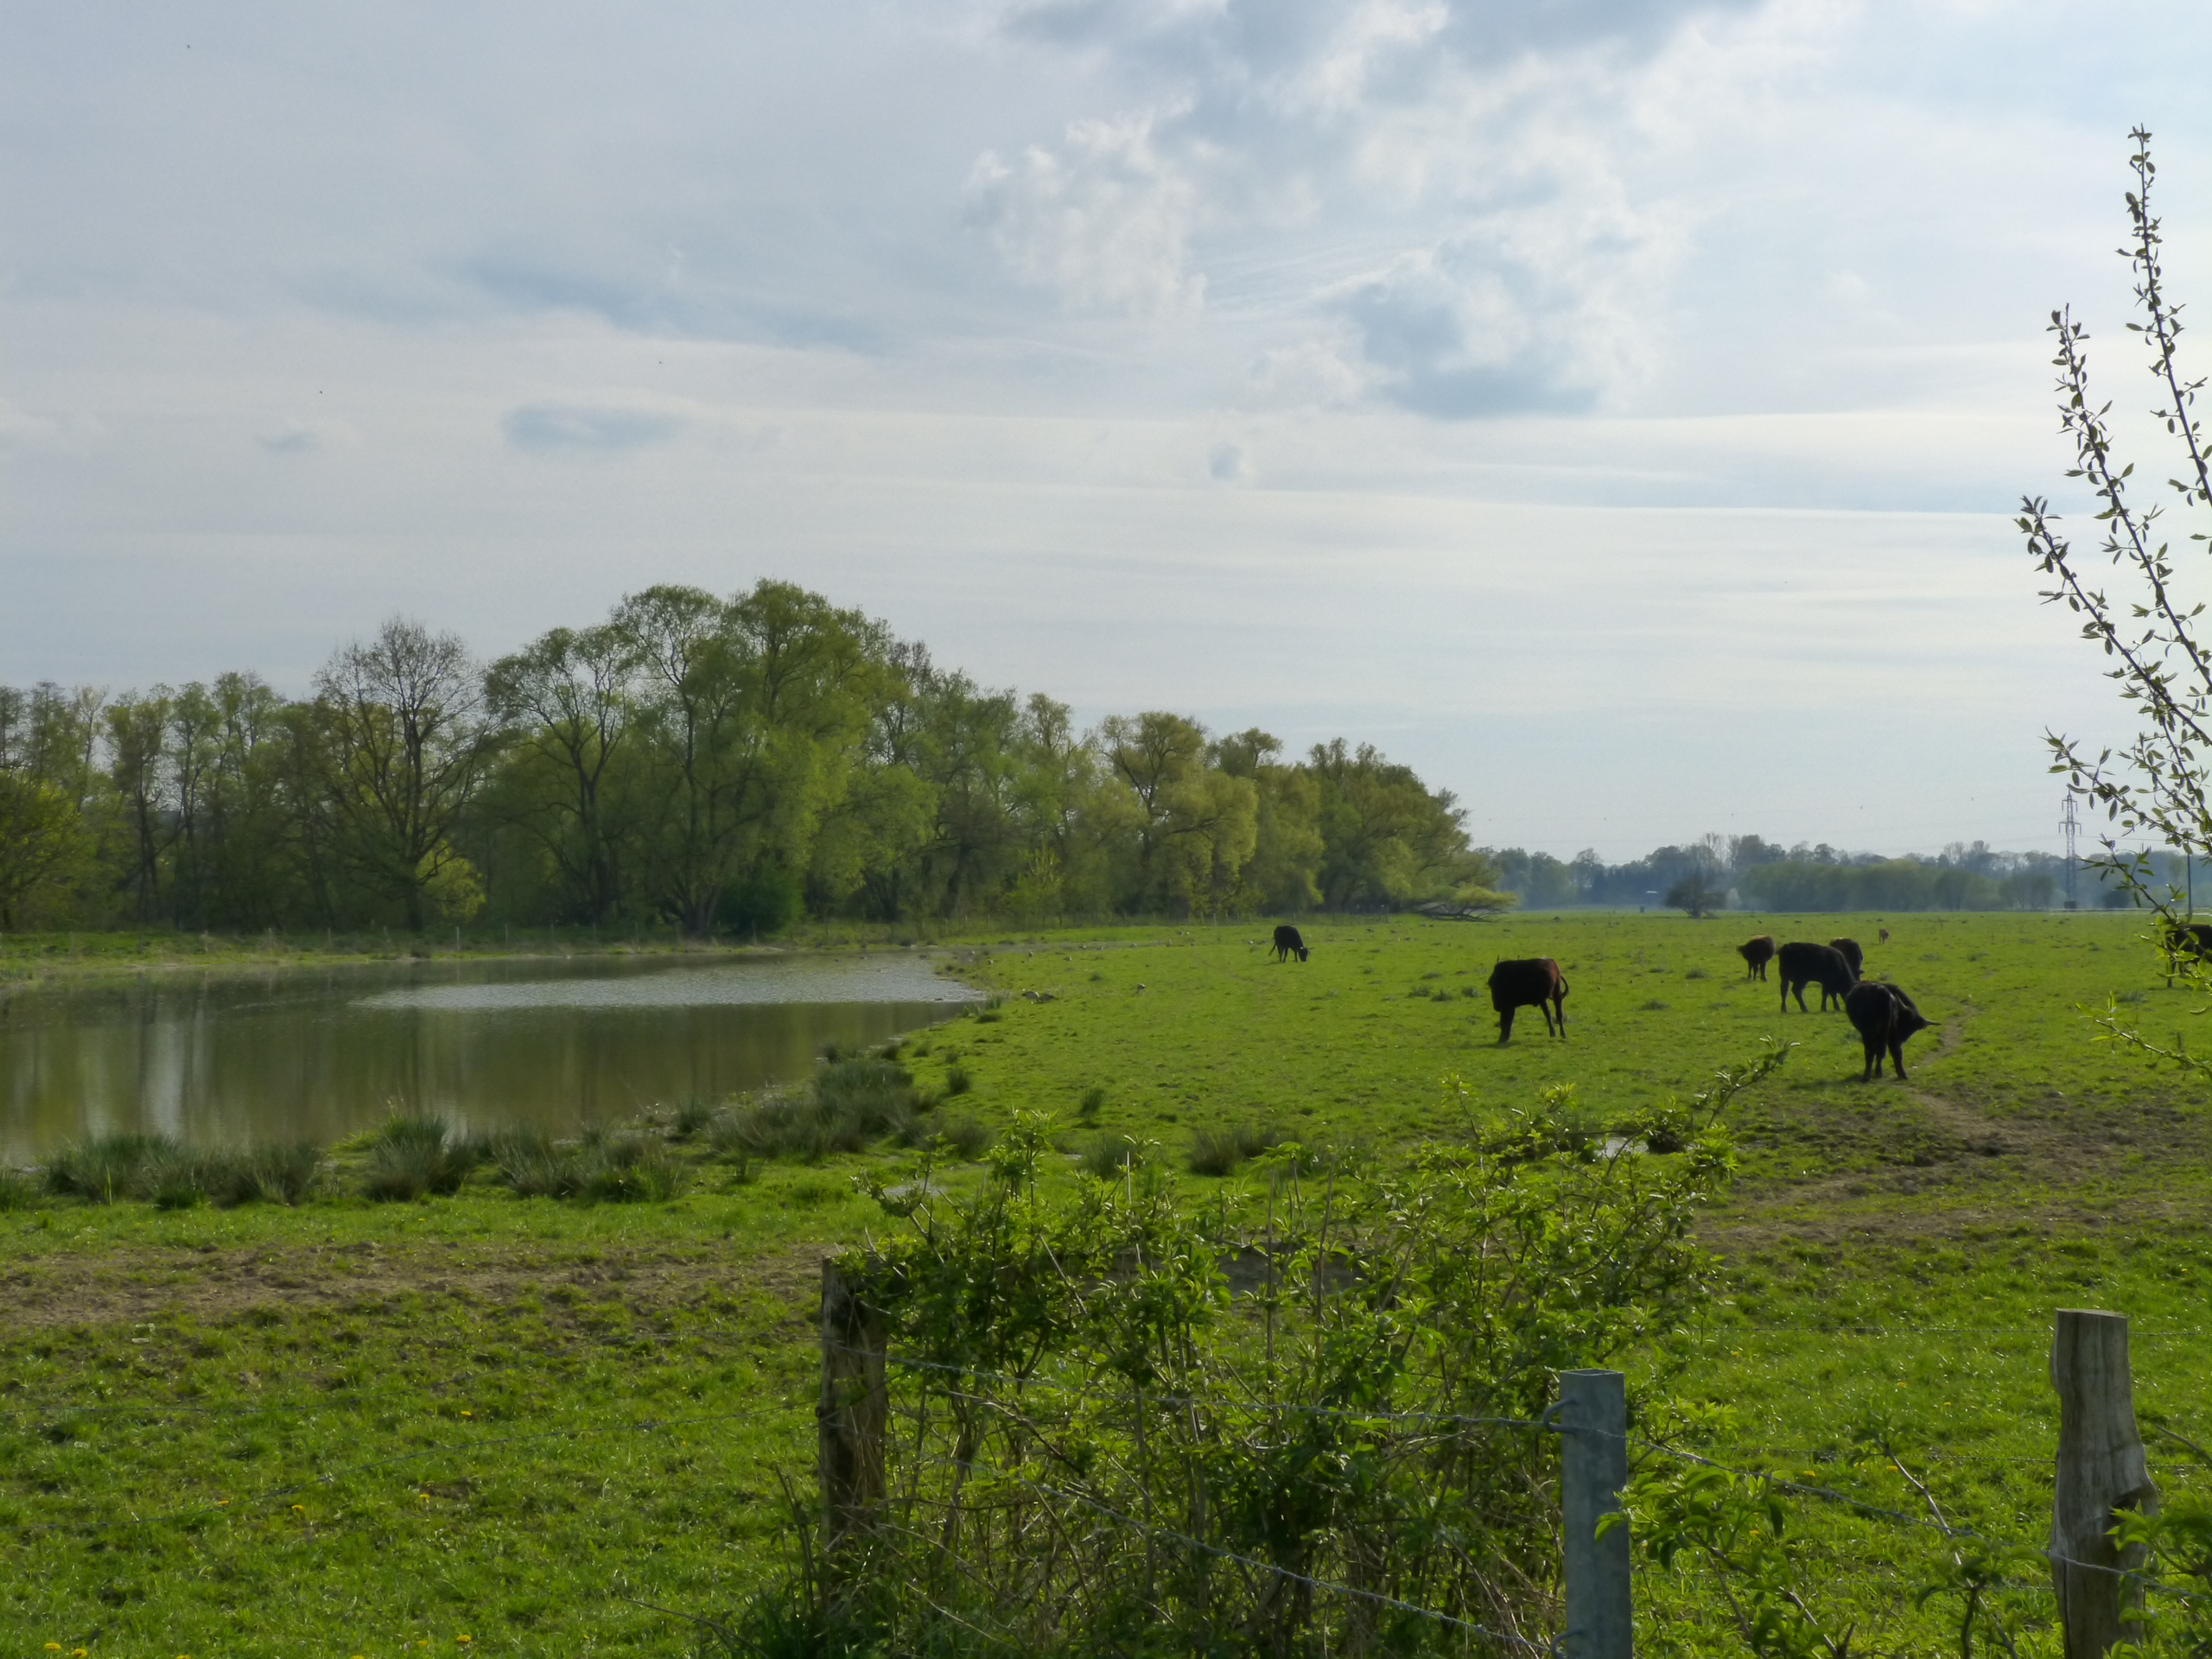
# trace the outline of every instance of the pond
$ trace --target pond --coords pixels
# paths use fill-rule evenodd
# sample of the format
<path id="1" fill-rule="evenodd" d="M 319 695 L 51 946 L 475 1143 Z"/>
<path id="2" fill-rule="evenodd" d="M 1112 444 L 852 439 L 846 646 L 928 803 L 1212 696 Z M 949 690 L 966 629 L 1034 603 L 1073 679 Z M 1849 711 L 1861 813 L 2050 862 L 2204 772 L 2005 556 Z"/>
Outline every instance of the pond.
<path id="1" fill-rule="evenodd" d="M 27 1164 L 75 1139 L 118 1130 L 156 1131 L 204 1146 L 307 1138 L 329 1143 L 402 1109 L 435 1112 L 472 1129 L 531 1122 L 557 1135 L 626 1119 L 645 1106 L 723 1096 L 804 1076 L 824 1046 L 866 1046 L 952 1015 L 976 995 L 914 952 L 854 957 L 717 960 L 590 958 L 389 963 L 141 979 L 25 992 L 0 1001 L 0 1162 Z"/>

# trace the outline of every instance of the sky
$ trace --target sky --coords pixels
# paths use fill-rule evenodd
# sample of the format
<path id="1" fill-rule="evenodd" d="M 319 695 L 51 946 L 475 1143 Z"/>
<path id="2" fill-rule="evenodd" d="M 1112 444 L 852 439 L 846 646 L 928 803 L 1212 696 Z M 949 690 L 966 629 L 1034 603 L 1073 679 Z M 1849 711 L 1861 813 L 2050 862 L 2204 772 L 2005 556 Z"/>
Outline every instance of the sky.
<path id="1" fill-rule="evenodd" d="M 1160 707 L 1303 747 L 1343 734 L 1457 792 L 1477 843 L 1625 858 L 1713 830 L 1896 853 L 1965 840 L 2056 850 L 2059 798 L 2042 734 L 2109 741 L 2129 729 L 2094 656 L 2046 606 L 2012 518 L 2024 493 L 2071 506 L 2050 391 L 2049 313 L 2070 302 L 2122 416 L 2151 400 L 2126 334 L 2128 129 L 2153 130 L 2175 289 L 2212 294 L 2212 9 L 2171 0 L 2063 6 L 2035 0 L 911 0 L 911 3 L 184 3 L 125 8 L 13 0 L 0 10 L 0 680 L 142 687 L 249 668 L 296 694 L 334 650 L 397 612 L 455 631 L 488 658 L 663 581 L 733 592 L 777 576 L 868 612 L 982 683 L 1058 696 L 1084 720 Z"/>

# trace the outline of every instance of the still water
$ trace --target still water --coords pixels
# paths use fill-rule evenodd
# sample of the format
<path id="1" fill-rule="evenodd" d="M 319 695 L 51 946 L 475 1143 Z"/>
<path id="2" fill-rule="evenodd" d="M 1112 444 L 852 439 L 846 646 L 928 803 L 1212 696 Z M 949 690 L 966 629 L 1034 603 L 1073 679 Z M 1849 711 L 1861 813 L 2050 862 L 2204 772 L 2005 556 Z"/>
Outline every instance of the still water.
<path id="1" fill-rule="evenodd" d="M 598 959 L 382 964 L 139 981 L 26 993 L 0 1001 L 0 1161 L 27 1163 L 73 1139 L 115 1130 L 154 1130 L 207 1145 L 301 1137 L 330 1142 L 401 1109 L 433 1111 L 473 1128 L 531 1122 L 558 1135 L 688 1097 L 708 1099 L 804 1075 L 824 1045 L 863 1045 L 950 1016 L 974 995 L 911 953 L 714 963 Z"/>

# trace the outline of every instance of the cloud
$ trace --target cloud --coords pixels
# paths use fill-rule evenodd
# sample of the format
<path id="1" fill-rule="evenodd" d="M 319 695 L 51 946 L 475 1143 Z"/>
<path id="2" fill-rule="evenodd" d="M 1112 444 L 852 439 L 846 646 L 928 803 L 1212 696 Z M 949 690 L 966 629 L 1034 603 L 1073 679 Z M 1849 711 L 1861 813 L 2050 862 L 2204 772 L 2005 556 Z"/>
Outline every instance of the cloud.
<path id="1" fill-rule="evenodd" d="M 288 420 L 271 429 L 256 434 L 255 442 L 270 454 L 285 457 L 311 454 L 352 442 L 356 435 L 351 427 L 343 422 Z"/>
<path id="2" fill-rule="evenodd" d="M 1224 441 L 1216 445 L 1210 454 L 1208 465 L 1209 475 L 1217 482 L 1235 483 L 1246 477 L 1247 465 L 1245 452 L 1236 444 Z"/>
<path id="3" fill-rule="evenodd" d="M 1185 159 L 1167 156 L 1154 142 L 1154 111 L 1108 120 L 1082 120 L 1071 124 L 1058 149 L 1031 146 L 1010 162 L 988 150 L 976 161 L 966 187 L 970 220 L 986 228 L 996 249 L 1020 280 L 1056 289 L 1071 308 L 1150 315 L 1195 308 L 1203 301 L 1204 279 L 1186 272 L 1186 253 L 1199 207 L 1200 190 Z"/>
<path id="4" fill-rule="evenodd" d="M 538 454 L 578 451 L 617 454 L 634 451 L 671 441 L 684 429 L 689 422 L 672 412 L 644 408 L 543 403 L 520 406 L 508 412 L 500 423 L 507 442 L 518 448 Z"/>

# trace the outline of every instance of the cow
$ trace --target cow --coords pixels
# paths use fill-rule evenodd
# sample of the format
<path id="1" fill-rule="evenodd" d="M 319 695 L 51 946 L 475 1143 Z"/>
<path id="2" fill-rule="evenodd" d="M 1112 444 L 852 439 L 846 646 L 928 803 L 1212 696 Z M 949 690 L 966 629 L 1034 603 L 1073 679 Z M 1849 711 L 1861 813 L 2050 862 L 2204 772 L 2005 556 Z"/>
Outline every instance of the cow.
<path id="1" fill-rule="evenodd" d="M 1294 953 L 1302 963 L 1309 958 L 1310 951 L 1296 927 L 1285 924 L 1274 927 L 1273 938 L 1273 953 L 1279 963 L 1287 961 Z"/>
<path id="2" fill-rule="evenodd" d="M 1829 940 L 1829 946 L 1840 953 L 1850 965 L 1854 979 L 1863 977 L 1864 955 L 1862 949 L 1856 941 L 1847 938 L 1839 938 Z"/>
<path id="3" fill-rule="evenodd" d="M 1845 997 L 1846 1013 L 1862 1039 L 1865 1058 L 1862 1082 L 1878 1078 L 1885 1051 L 1888 1054 L 1896 1076 L 1902 1080 L 1906 1075 L 1902 1056 L 1904 1043 L 1913 1034 L 1930 1027 L 1905 991 L 1885 982 L 1860 982 Z"/>
<path id="4" fill-rule="evenodd" d="M 1890 938 L 1890 931 L 1885 926 L 1878 929 L 1878 942 L 1884 944 L 1888 944 Z"/>
<path id="5" fill-rule="evenodd" d="M 2212 958 L 2212 924 L 2195 923 L 2170 923 L 2164 931 L 2168 951 L 2175 956 L 2191 955 L 2202 958 Z"/>
<path id="6" fill-rule="evenodd" d="M 1527 1004 L 1537 1006 L 1546 1020 L 1548 1034 L 1565 1039 L 1564 1001 L 1569 988 L 1557 962 L 1550 957 L 1497 961 L 1488 982 L 1493 1005 L 1500 1018 L 1499 1044 L 1510 1040 L 1517 1008 Z M 1557 1016 L 1556 1032 L 1553 1031 L 1554 1010 Z"/>
<path id="7" fill-rule="evenodd" d="M 1782 984 L 1782 1011 L 1785 1014 L 1794 990 L 1801 1012 L 1807 1011 L 1802 991 L 1808 983 L 1817 983 L 1821 988 L 1821 1011 L 1827 1011 L 1831 997 L 1840 1005 L 1857 978 L 1847 957 L 1832 946 L 1802 942 L 1783 944 L 1777 954 Z"/>
<path id="8" fill-rule="evenodd" d="M 1747 964 L 1747 979 L 1766 980 L 1766 967 L 1776 954 L 1775 940 L 1769 934 L 1751 938 L 1736 948 Z"/>

